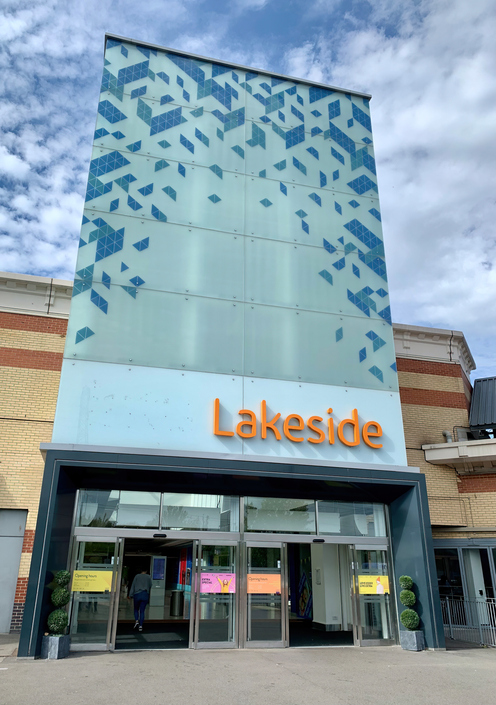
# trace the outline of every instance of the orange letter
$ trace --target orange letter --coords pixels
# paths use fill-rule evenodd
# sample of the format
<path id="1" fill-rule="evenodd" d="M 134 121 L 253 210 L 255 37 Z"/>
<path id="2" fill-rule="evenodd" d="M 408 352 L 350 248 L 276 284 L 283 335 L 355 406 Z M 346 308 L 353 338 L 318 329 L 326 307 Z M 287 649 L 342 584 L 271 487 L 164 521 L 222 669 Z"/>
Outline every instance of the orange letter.
<path id="1" fill-rule="evenodd" d="M 356 408 L 352 412 L 352 418 L 342 420 L 338 426 L 337 432 L 340 441 L 345 445 L 349 447 L 353 447 L 359 445 L 360 441 L 359 429 L 358 420 L 358 413 Z M 353 428 L 353 441 L 348 441 L 344 436 L 343 429 L 346 424 L 350 424 Z"/>
<path id="2" fill-rule="evenodd" d="M 307 424 L 308 428 L 312 431 L 318 435 L 318 438 L 313 438 L 311 437 L 307 439 L 310 443 L 314 444 L 318 444 L 324 441 L 325 437 L 325 433 L 319 428 L 315 426 L 313 422 L 321 422 L 324 420 L 320 417 L 316 416 L 313 416 L 308 419 Z"/>
<path id="3" fill-rule="evenodd" d="M 240 415 L 244 414 L 250 416 L 251 421 L 241 421 L 237 424 L 236 431 L 239 436 L 243 438 L 250 438 L 255 437 L 256 433 L 256 417 L 254 412 L 247 409 L 243 409 L 238 412 Z M 241 429 L 246 425 L 251 428 L 251 432 L 245 432 Z"/>
<path id="4" fill-rule="evenodd" d="M 227 436 L 229 437 L 234 436 L 234 432 L 222 431 L 219 430 L 219 400 L 217 397 L 214 402 L 214 434 L 218 436 Z"/>
<path id="5" fill-rule="evenodd" d="M 302 417 L 296 414 L 291 414 L 286 417 L 283 425 L 284 435 L 290 440 L 298 443 L 304 440 L 302 437 L 295 437 L 289 432 L 297 430 L 299 431 L 304 429 L 304 422 Z M 291 419 L 296 419 L 299 425 L 290 424 Z"/>
<path id="6" fill-rule="evenodd" d="M 363 439 L 366 445 L 370 447 L 375 449 L 379 449 L 384 446 L 381 444 L 376 444 L 371 442 L 369 437 L 382 437 L 382 429 L 379 423 L 374 421 L 370 421 L 365 423 L 362 430 Z M 369 431 L 369 426 L 375 426 L 377 429 L 377 432 Z"/>
<path id="7" fill-rule="evenodd" d="M 275 424 L 280 417 L 280 413 L 276 414 L 271 421 L 267 421 L 266 414 L 266 401 L 262 399 L 261 406 L 261 433 L 262 439 L 265 439 L 267 435 L 267 429 L 272 430 L 275 436 L 276 440 L 281 440 L 281 435 Z"/>
<path id="8" fill-rule="evenodd" d="M 328 426 L 329 444 L 334 444 L 335 440 L 334 435 L 334 421 L 331 417 L 331 419 L 328 419 Z M 328 414 L 332 414 L 333 409 L 330 407 L 327 411 Z"/>

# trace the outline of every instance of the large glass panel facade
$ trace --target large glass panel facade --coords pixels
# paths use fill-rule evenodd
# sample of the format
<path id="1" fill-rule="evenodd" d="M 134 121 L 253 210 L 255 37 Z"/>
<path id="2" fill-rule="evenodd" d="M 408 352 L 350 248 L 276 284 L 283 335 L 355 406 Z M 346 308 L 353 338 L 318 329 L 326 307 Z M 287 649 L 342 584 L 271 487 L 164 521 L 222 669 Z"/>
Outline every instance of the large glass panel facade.
<path id="1" fill-rule="evenodd" d="M 240 498 L 235 496 L 181 493 L 136 492 L 113 490 L 81 490 L 77 515 L 77 526 L 108 528 L 157 528 L 173 531 L 201 531 L 240 532 Z M 379 503 L 335 501 L 264 497 L 245 497 L 244 502 L 244 531 L 262 533 L 311 534 L 326 536 L 373 537 L 383 537 L 387 536 L 386 527 L 385 505 Z"/>
<path id="2" fill-rule="evenodd" d="M 386 537 L 386 526 L 384 505 L 378 503 L 346 502 L 318 501 L 318 532 L 322 535 L 335 535 L 381 537 Z"/>
<path id="3" fill-rule="evenodd" d="M 315 514 L 315 502 L 311 500 L 300 499 L 247 497 L 245 501 L 245 531 L 250 532 L 275 533 L 293 533 L 312 534 L 316 533 Z"/>
<path id="4" fill-rule="evenodd" d="M 239 531 L 239 498 L 229 496 L 194 494 L 163 493 L 163 509 L 162 528 L 173 530 L 227 531 Z"/>

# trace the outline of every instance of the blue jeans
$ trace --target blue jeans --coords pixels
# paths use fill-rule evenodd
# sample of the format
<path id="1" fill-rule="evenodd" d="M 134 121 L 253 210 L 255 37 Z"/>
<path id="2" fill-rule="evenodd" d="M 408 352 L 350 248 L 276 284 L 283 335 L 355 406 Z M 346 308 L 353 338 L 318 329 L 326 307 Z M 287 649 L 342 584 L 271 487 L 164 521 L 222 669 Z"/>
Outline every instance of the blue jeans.
<path id="1" fill-rule="evenodd" d="M 135 620 L 139 621 L 139 625 L 142 626 L 144 619 L 146 605 L 147 605 L 149 600 L 149 596 L 148 591 L 144 590 L 134 594 L 134 612 Z"/>

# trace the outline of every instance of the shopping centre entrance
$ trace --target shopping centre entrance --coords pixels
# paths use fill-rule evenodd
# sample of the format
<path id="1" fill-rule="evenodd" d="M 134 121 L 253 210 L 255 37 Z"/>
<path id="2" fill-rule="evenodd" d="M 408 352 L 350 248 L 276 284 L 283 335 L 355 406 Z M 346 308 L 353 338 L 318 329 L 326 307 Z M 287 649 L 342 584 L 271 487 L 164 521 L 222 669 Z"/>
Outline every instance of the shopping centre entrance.
<path id="1" fill-rule="evenodd" d="M 330 537 L 294 536 L 290 542 L 269 535 L 257 540 L 199 539 L 169 538 L 165 532 L 149 538 L 137 536 L 105 536 L 107 529 L 98 535 L 74 537 L 72 567 L 75 582 L 90 578 L 90 583 L 74 582 L 70 629 L 72 650 L 127 650 L 185 648 L 248 648 L 324 646 L 380 645 L 395 643 L 392 627 L 392 598 L 390 593 L 387 542 L 367 544 L 338 543 Z M 153 580 L 142 632 L 135 628 L 134 605 L 128 595 L 134 576 L 146 570 Z"/>

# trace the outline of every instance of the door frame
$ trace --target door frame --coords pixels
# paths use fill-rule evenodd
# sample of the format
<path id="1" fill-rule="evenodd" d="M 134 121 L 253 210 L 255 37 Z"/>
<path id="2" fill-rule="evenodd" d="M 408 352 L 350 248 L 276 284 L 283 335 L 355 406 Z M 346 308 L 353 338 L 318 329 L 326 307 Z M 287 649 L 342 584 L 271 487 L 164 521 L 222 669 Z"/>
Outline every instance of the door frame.
<path id="1" fill-rule="evenodd" d="M 247 540 L 240 543 L 240 581 L 241 585 L 240 594 L 240 648 L 287 648 L 289 644 L 289 610 L 287 545 L 284 541 L 267 541 Z M 281 552 L 281 640 L 273 641 L 248 641 L 248 597 L 247 586 L 248 564 L 248 549 L 253 547 L 279 548 Z"/>

